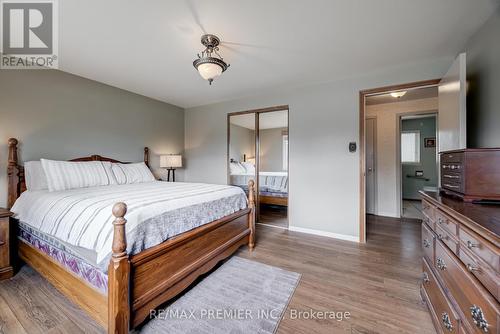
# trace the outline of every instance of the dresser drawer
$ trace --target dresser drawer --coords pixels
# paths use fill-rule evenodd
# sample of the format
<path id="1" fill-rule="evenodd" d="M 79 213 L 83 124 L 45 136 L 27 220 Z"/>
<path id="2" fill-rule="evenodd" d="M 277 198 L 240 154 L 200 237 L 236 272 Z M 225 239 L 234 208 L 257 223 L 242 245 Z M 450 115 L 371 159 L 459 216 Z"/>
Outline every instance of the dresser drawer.
<path id="1" fill-rule="evenodd" d="M 463 165 L 460 163 L 441 163 L 441 175 L 443 175 L 445 173 L 450 173 L 448 172 L 457 173 L 462 173 L 463 169 Z"/>
<path id="2" fill-rule="evenodd" d="M 428 224 L 429 227 L 433 230 L 435 230 L 435 210 L 436 210 L 434 206 L 428 202 L 424 200 L 422 200 L 422 212 L 424 216 L 424 217 L 423 221 Z"/>
<path id="3" fill-rule="evenodd" d="M 460 250 L 460 259 L 463 263 L 468 271 L 474 275 L 483 285 L 498 301 L 500 296 L 500 275 L 495 271 L 488 265 L 471 254 L 469 250 L 462 248 Z"/>
<path id="4" fill-rule="evenodd" d="M 487 241 L 478 236 L 473 232 L 462 226 L 460 229 L 459 236 L 461 246 L 466 248 L 474 255 L 482 259 L 488 264 L 496 271 L 500 273 L 500 254 L 499 250 L 492 245 Z"/>
<path id="5" fill-rule="evenodd" d="M 459 333 L 459 319 L 436 279 L 432 271 L 425 260 L 423 262 L 423 273 L 424 277 L 423 282 L 423 287 L 430 303 L 431 313 L 435 318 L 435 323 L 439 323 L 443 333 Z"/>
<path id="6" fill-rule="evenodd" d="M 463 174 L 455 172 L 447 171 L 443 171 L 441 178 L 443 182 L 448 182 L 457 184 L 462 184 L 462 179 L 463 181 L 462 175 Z"/>
<path id="7" fill-rule="evenodd" d="M 452 191 L 457 192 L 463 193 L 464 192 L 464 188 L 462 183 L 458 182 L 451 181 L 443 179 L 443 175 L 442 177 L 441 182 L 441 188 L 447 189 Z"/>
<path id="8" fill-rule="evenodd" d="M 8 221 L 9 218 L 0 218 L 0 268 L 5 267 L 10 265 L 9 250 L 9 245 L 8 241 L 9 236 Z"/>
<path id="9" fill-rule="evenodd" d="M 462 152 L 450 152 L 448 153 L 444 153 L 440 154 L 440 157 L 441 163 L 463 163 L 464 159 L 464 153 Z"/>
<path id="10" fill-rule="evenodd" d="M 427 260 L 428 261 L 433 264 L 435 255 L 434 253 L 435 243 L 435 238 L 434 234 L 426 223 L 422 223 L 422 248 L 425 256 Z"/>
<path id="11" fill-rule="evenodd" d="M 474 276 L 470 274 L 454 255 L 447 250 L 441 243 L 436 242 L 436 271 L 441 277 L 446 287 L 457 303 L 462 314 L 469 327 L 474 330 L 474 333 L 499 333 L 498 320 L 500 316 L 500 312 L 498 302 L 491 297 Z"/>
<path id="12" fill-rule="evenodd" d="M 439 226 L 445 230 L 453 236 L 458 236 L 458 223 L 456 222 L 450 217 L 438 209 L 435 214 L 436 218 L 436 226 Z"/>
<path id="13" fill-rule="evenodd" d="M 458 254 L 458 241 L 455 237 L 451 236 L 449 232 L 444 229 L 439 225 L 436 228 L 437 239 L 439 240 L 447 246 L 454 254 Z"/>

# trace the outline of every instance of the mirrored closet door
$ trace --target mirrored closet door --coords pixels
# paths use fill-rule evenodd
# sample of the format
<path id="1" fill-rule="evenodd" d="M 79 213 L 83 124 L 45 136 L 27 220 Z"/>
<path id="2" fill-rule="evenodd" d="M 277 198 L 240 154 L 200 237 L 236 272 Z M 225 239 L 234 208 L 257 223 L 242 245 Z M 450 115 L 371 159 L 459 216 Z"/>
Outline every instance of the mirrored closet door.
<path id="1" fill-rule="evenodd" d="M 257 223 L 288 229 L 288 186 L 289 182 L 288 171 L 289 152 L 288 129 L 288 107 L 285 106 L 281 108 L 277 107 L 252 111 L 229 114 L 228 119 L 228 183 L 243 188 L 246 192 L 248 188 L 247 184 L 250 179 L 255 180 L 258 189 L 257 200 Z"/>
<path id="2" fill-rule="evenodd" d="M 257 183 L 256 170 L 256 147 L 255 114 L 249 113 L 233 115 L 229 116 L 228 132 L 229 136 L 228 147 L 228 172 L 228 183 L 243 188 L 247 193 L 248 189 L 248 181 L 252 179 Z"/>
<path id="3" fill-rule="evenodd" d="M 259 113 L 258 124 L 258 164 L 259 206 L 259 222 L 278 227 L 288 228 L 287 212 L 288 210 L 288 110 Z"/>

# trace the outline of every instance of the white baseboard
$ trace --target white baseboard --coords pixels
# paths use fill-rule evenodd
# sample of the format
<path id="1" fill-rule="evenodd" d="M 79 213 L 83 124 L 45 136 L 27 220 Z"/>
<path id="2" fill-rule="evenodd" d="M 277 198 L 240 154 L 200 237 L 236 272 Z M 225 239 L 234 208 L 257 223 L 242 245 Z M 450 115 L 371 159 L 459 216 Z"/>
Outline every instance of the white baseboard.
<path id="1" fill-rule="evenodd" d="M 304 233 L 332 238 L 349 241 L 354 242 L 359 242 L 359 237 L 348 235 L 340 234 L 318 230 L 299 227 L 291 226 L 289 226 L 289 230 L 291 231 Z"/>

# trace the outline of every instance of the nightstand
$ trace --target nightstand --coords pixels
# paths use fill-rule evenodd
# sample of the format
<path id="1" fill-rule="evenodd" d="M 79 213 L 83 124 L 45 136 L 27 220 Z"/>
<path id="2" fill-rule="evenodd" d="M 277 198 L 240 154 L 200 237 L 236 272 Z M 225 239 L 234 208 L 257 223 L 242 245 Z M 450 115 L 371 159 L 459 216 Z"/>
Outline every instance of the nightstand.
<path id="1" fill-rule="evenodd" d="M 13 270 L 11 262 L 10 245 L 9 238 L 10 240 L 10 218 L 12 214 L 10 211 L 2 208 L 0 208 L 0 280 L 9 278 L 13 276 Z"/>

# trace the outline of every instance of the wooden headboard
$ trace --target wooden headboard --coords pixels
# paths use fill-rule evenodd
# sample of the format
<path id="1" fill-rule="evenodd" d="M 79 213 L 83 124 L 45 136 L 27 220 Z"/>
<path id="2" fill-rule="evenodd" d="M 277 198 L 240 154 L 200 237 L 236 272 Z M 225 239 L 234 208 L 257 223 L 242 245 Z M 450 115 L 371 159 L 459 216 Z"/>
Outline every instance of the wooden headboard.
<path id="1" fill-rule="evenodd" d="M 26 190 L 24 167 L 18 164 L 18 140 L 14 138 L 10 138 L 8 141 L 8 165 L 7 169 L 8 179 L 8 190 L 7 207 L 10 209 L 19 196 Z M 99 155 L 92 155 L 90 156 L 77 158 L 69 160 L 74 162 L 85 161 L 107 161 L 117 163 L 129 163 L 127 162 L 122 162 L 111 158 L 103 157 Z M 144 147 L 144 162 L 149 168 L 149 151 L 148 147 Z"/>

